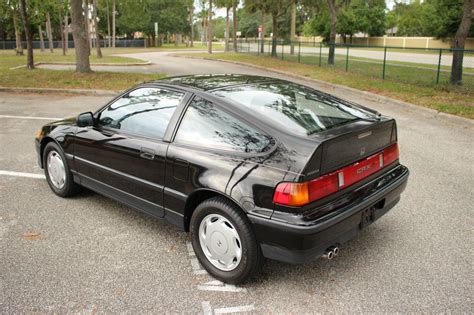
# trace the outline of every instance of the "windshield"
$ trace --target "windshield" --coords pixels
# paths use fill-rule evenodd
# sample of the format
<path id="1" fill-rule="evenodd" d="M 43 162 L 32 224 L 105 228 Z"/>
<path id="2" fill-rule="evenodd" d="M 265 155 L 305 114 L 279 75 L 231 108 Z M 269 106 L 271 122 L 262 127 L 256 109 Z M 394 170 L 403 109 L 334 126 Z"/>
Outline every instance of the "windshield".
<path id="1" fill-rule="evenodd" d="M 310 89 L 300 85 L 283 82 L 273 82 L 269 83 L 231 87 L 212 91 L 216 95 L 230 99 L 247 107 L 255 111 L 260 115 L 287 130 L 294 133 L 308 135 L 321 131 L 327 130 L 334 127 L 357 119 L 372 118 L 366 111 L 342 102 L 335 98 L 315 92 Z"/>

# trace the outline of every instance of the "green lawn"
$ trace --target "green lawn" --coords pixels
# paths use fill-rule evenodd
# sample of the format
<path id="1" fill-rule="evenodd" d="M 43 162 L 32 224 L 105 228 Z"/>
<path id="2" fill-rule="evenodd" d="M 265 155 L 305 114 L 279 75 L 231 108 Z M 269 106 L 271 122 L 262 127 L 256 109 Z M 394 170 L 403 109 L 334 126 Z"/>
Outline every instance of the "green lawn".
<path id="1" fill-rule="evenodd" d="M 164 77 L 164 74 L 121 73 L 113 72 L 105 72 L 99 71 L 86 74 L 81 74 L 66 70 L 57 70 L 41 69 L 27 70 L 26 68 L 10 69 L 26 64 L 26 49 L 23 56 L 16 56 L 12 50 L 2 50 L 0 53 L 0 86 L 7 87 L 61 88 L 84 89 L 99 89 L 122 90 L 141 82 Z M 143 60 L 126 57 L 113 56 L 113 54 L 129 53 L 134 52 L 157 51 L 140 48 L 104 48 L 102 50 L 104 57 L 100 59 L 95 57 L 95 51 L 93 51 L 90 60 L 92 64 L 96 62 L 103 63 L 129 63 L 146 62 Z M 68 49 L 68 55 L 63 56 L 61 49 L 55 49 L 53 55 L 48 51 L 42 52 L 39 50 L 34 50 L 34 58 L 35 62 L 75 62 L 74 49 Z"/>
<path id="2" fill-rule="evenodd" d="M 251 54 L 221 53 L 210 55 L 206 53 L 185 53 L 188 55 L 209 58 L 243 62 L 268 68 L 291 72 L 301 75 L 382 95 L 441 111 L 469 118 L 474 118 L 474 84 L 473 77 L 465 76 L 465 84 L 461 86 L 453 86 L 446 83 L 449 77 L 449 73 L 443 73 L 439 85 L 433 83 L 433 71 L 428 69 L 409 68 L 392 65 L 387 66 L 386 73 L 386 79 L 382 81 L 380 65 L 363 62 L 354 62 L 349 64 L 349 71 L 345 72 L 345 59 L 336 58 L 336 66 L 325 65 L 320 67 L 315 64 L 303 64 L 292 61 L 278 59 L 266 56 L 258 56 Z"/>

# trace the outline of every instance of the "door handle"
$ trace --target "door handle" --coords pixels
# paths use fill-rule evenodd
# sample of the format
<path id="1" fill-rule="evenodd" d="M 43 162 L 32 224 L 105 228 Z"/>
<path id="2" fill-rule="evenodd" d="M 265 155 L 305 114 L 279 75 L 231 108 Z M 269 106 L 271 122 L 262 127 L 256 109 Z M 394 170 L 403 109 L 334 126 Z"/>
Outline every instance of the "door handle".
<path id="1" fill-rule="evenodd" d="M 141 148 L 140 151 L 140 157 L 145 159 L 152 160 L 153 160 L 155 156 L 155 152 L 151 149 L 145 148 Z"/>

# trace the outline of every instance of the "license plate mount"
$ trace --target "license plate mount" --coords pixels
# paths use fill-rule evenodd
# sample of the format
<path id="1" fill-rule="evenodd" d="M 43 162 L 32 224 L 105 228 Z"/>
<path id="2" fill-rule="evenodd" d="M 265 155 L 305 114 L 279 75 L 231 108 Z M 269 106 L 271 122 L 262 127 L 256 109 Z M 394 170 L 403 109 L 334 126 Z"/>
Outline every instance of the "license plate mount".
<path id="1" fill-rule="evenodd" d="M 361 220 L 360 224 L 359 225 L 360 229 L 363 229 L 372 223 L 375 219 L 375 207 L 372 206 L 372 207 L 367 208 L 362 211 Z"/>

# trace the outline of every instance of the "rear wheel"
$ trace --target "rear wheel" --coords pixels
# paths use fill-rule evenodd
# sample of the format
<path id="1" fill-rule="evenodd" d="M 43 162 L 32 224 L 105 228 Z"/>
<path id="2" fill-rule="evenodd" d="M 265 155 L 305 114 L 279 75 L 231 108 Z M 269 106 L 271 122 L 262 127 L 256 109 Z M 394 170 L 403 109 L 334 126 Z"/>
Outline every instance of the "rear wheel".
<path id="1" fill-rule="evenodd" d="M 193 247 L 197 257 L 202 265 L 212 276 L 224 282 L 237 284 L 243 282 L 253 276 L 260 270 L 263 260 L 262 254 L 250 224 L 244 213 L 236 206 L 233 203 L 222 197 L 216 197 L 205 201 L 196 208 L 191 219 L 190 231 Z"/>
<path id="2" fill-rule="evenodd" d="M 46 145 L 43 154 L 43 164 L 46 178 L 49 185 L 55 194 L 61 197 L 68 197 L 73 195 L 78 192 L 79 186 L 73 182 L 72 174 L 71 173 L 64 154 L 61 148 L 55 142 L 51 142 Z"/>

